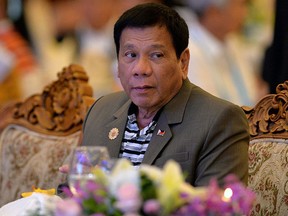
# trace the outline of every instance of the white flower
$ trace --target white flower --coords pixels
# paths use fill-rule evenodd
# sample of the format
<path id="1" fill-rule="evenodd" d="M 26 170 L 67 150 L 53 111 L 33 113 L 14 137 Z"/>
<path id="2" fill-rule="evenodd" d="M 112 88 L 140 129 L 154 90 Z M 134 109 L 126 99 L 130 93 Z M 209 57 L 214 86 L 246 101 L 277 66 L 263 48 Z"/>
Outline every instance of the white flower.
<path id="1" fill-rule="evenodd" d="M 135 186 L 137 185 L 126 183 L 124 183 L 118 188 L 116 197 L 117 199 L 116 206 L 124 213 L 137 213 L 141 207 L 142 203 L 139 188 Z"/>
<path id="2" fill-rule="evenodd" d="M 109 179 L 109 190 L 112 195 L 117 196 L 117 192 L 120 187 L 125 184 L 129 184 L 133 185 L 140 190 L 140 185 L 139 170 L 135 169 L 129 161 L 125 159 L 120 159 L 117 163 L 114 168 L 110 174 Z"/>

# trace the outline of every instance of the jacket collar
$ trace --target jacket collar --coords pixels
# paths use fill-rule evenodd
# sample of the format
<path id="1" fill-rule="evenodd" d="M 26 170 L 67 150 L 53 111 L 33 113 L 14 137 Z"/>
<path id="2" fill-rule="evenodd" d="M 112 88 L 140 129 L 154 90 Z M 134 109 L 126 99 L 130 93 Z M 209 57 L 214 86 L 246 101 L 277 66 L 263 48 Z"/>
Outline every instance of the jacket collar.
<path id="1" fill-rule="evenodd" d="M 158 155 L 161 151 L 167 144 L 172 137 L 172 133 L 169 125 L 180 123 L 182 122 L 187 102 L 191 93 L 192 86 L 189 80 L 187 78 L 183 83 L 183 84 L 180 90 L 165 106 L 159 118 L 151 140 L 142 162 L 148 164 L 153 164 Z M 126 124 L 128 111 L 131 104 L 130 98 L 124 105 L 117 110 L 114 114 L 115 119 L 106 126 L 107 131 L 113 128 L 117 128 L 119 130 L 119 134 L 118 139 L 110 140 L 106 141 L 110 143 L 108 146 L 111 158 L 116 158 L 118 157 Z"/>

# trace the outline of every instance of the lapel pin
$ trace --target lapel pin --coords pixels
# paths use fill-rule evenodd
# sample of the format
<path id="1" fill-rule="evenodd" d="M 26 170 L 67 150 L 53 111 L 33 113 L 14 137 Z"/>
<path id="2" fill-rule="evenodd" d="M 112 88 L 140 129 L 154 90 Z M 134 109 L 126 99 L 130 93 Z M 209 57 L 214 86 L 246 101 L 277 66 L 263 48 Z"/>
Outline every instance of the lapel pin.
<path id="1" fill-rule="evenodd" d="M 162 130 L 159 129 L 157 133 L 158 136 L 164 136 L 165 132 L 166 131 Z"/>
<path id="2" fill-rule="evenodd" d="M 109 132 L 108 136 L 110 140 L 112 140 L 116 139 L 119 134 L 119 132 L 118 128 L 112 128 Z"/>

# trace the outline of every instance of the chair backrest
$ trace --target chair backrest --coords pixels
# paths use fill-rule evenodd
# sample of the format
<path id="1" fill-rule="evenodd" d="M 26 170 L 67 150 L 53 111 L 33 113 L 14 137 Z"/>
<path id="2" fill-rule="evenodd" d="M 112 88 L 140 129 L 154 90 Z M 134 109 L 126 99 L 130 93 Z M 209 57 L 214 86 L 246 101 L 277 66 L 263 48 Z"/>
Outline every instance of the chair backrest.
<path id="1" fill-rule="evenodd" d="M 257 199 L 250 215 L 288 215 L 288 80 L 282 84 L 279 84 L 276 89 L 276 94 L 270 94 L 264 97 L 252 108 L 246 107 L 242 107 L 248 119 L 250 128 L 250 136 L 251 138 L 249 148 L 249 172 L 248 185 L 257 195 Z"/>
<path id="2" fill-rule="evenodd" d="M 92 97 L 92 88 L 88 83 L 88 77 L 82 67 L 77 65 L 70 65 L 58 73 L 58 80 L 45 87 L 42 93 L 33 95 L 29 97 L 24 101 L 11 104 L 0 112 L 0 119 L 3 120 L 1 126 L 2 130 L 0 138 L 0 206 L 19 198 L 23 192 L 31 191 L 32 186 L 38 187 L 43 189 L 54 188 L 59 184 L 66 180 L 66 176 L 58 171 L 59 166 L 67 163 L 70 159 L 73 147 L 79 145 L 81 138 L 81 129 L 84 118 L 88 109 L 94 101 Z"/>

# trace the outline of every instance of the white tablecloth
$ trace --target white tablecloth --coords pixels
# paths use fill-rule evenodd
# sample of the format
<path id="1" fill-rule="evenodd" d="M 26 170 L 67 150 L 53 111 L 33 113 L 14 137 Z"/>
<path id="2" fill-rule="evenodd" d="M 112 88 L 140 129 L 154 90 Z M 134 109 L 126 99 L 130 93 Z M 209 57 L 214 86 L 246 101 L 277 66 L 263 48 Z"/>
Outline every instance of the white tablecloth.
<path id="1" fill-rule="evenodd" d="M 0 208 L 0 216 L 25 216 L 29 215 L 29 212 L 35 212 L 38 208 L 41 215 L 51 215 L 51 214 L 48 209 L 54 209 L 54 206 L 57 201 L 61 200 L 61 198 L 57 196 L 52 196 L 40 193 L 33 193 L 31 196 L 24 198 L 19 199 L 15 201 L 9 203 L 5 205 Z"/>

